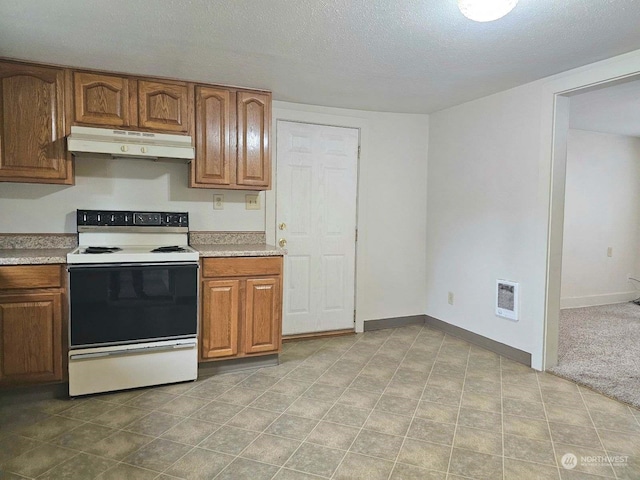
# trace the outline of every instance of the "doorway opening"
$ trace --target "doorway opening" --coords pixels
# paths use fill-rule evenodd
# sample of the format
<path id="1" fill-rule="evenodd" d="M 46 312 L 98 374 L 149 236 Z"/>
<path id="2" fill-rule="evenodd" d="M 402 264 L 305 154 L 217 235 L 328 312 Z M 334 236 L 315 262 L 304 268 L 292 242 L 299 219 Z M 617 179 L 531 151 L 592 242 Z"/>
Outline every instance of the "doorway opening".
<path id="1" fill-rule="evenodd" d="M 640 306 L 632 302 L 640 297 L 640 109 L 637 104 L 640 93 L 640 77 L 631 77 L 557 95 L 554 134 L 554 186 L 552 204 L 546 347 L 546 369 L 640 408 L 640 379 L 637 375 L 637 360 L 640 356 Z"/>

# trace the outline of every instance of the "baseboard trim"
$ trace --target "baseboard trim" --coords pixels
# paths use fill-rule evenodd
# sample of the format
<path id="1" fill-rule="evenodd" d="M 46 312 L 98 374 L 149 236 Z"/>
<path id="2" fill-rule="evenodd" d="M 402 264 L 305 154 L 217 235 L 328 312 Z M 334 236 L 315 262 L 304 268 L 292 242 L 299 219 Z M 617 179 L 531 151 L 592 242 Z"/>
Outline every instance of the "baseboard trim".
<path id="1" fill-rule="evenodd" d="M 275 366 L 279 364 L 279 354 L 272 354 L 270 355 L 264 355 L 256 357 L 245 357 L 233 359 L 210 362 L 203 362 L 198 365 L 198 374 L 204 376 L 209 376 L 219 374 L 230 373 L 242 370 Z"/>
<path id="2" fill-rule="evenodd" d="M 306 333 L 300 334 L 284 335 L 282 341 L 287 342 L 302 340 L 312 339 L 325 338 L 355 334 L 355 329 L 343 329 L 341 330 L 337 330 Z"/>
<path id="3" fill-rule="evenodd" d="M 639 291 L 631 291 L 627 292 L 621 292 L 609 294 L 585 296 L 583 297 L 570 297 L 562 298 L 560 303 L 561 309 L 572 308 L 578 308 L 613 304 L 629 302 L 634 300 L 640 296 Z"/>
<path id="4" fill-rule="evenodd" d="M 427 315 L 414 315 L 412 316 L 389 318 L 365 321 L 364 324 L 364 331 L 369 331 L 392 328 L 396 328 L 411 325 L 427 325 L 448 334 L 462 339 L 468 342 L 481 347 L 527 366 L 531 367 L 531 354 L 456 326 Z"/>
<path id="5" fill-rule="evenodd" d="M 423 325 L 427 319 L 427 315 L 414 315 L 411 316 L 388 318 L 364 321 L 364 331 L 371 331 L 383 329 L 402 327 L 412 325 Z"/>
<path id="6" fill-rule="evenodd" d="M 460 338 L 468 342 L 525 365 L 531 367 L 531 354 L 472 332 L 440 320 L 430 316 L 426 316 L 425 324 L 431 327 L 435 328 L 453 336 Z"/>

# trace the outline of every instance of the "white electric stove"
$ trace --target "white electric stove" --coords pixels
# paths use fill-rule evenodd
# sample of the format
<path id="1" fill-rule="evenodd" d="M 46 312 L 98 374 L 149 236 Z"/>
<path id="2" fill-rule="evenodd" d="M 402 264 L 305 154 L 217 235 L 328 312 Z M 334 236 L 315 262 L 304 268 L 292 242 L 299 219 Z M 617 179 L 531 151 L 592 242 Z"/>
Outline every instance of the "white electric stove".
<path id="1" fill-rule="evenodd" d="M 73 396 L 197 379 L 197 357 L 198 253 L 188 246 L 188 213 L 77 210 L 79 247 L 67 255 L 69 276 L 70 316 L 69 341 L 69 393 Z"/>

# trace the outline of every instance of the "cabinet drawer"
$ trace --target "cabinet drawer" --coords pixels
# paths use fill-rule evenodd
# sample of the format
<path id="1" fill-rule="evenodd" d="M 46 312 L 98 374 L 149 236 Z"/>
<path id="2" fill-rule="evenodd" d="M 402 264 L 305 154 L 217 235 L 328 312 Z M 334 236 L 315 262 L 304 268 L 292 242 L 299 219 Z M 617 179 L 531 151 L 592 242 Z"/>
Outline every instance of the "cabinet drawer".
<path id="1" fill-rule="evenodd" d="M 8 290 L 9 289 L 26 289 L 49 288 L 62 288 L 61 265 L 45 265 L 29 266 L 21 265 L 19 266 L 4 266 L 0 267 L 0 289 Z"/>
<path id="2" fill-rule="evenodd" d="M 282 257 L 245 257 L 223 258 L 207 258 L 203 259 L 203 266 L 202 273 L 203 277 L 226 277 L 243 276 L 266 275 L 280 275 L 282 270 Z"/>

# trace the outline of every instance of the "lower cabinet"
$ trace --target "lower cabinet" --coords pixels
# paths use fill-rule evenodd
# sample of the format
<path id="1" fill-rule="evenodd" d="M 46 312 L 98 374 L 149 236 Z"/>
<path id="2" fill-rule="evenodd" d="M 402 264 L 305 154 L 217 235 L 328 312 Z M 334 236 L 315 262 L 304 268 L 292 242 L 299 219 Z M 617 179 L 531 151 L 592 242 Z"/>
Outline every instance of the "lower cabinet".
<path id="1" fill-rule="evenodd" d="M 282 275 L 282 257 L 240 257 L 236 258 L 204 258 L 202 266 L 202 297 L 200 340 L 200 360 L 205 361 L 276 353 L 280 351 L 281 343 Z"/>
<path id="2" fill-rule="evenodd" d="M 60 267 L 53 267 L 53 272 L 58 271 L 58 279 L 51 275 L 51 266 L 41 267 L 0 267 L 0 286 L 11 284 L 11 289 L 0 288 L 0 386 L 19 385 L 63 381 L 63 333 L 64 293 L 61 287 Z M 20 290 L 21 282 L 26 287 L 55 280 L 51 288 L 41 289 Z"/>
<path id="3" fill-rule="evenodd" d="M 238 333 L 240 321 L 240 280 L 209 280 L 203 282 L 202 293 L 203 302 L 202 307 L 201 350 L 201 358 L 206 359 L 233 356 L 238 353 Z"/>
<path id="4" fill-rule="evenodd" d="M 281 329 L 281 312 L 280 277 L 271 277 L 269 278 L 251 278 L 246 280 L 244 311 L 245 318 L 244 325 L 244 353 L 259 353 L 276 351 L 280 349 L 281 339 L 280 333 Z"/>

